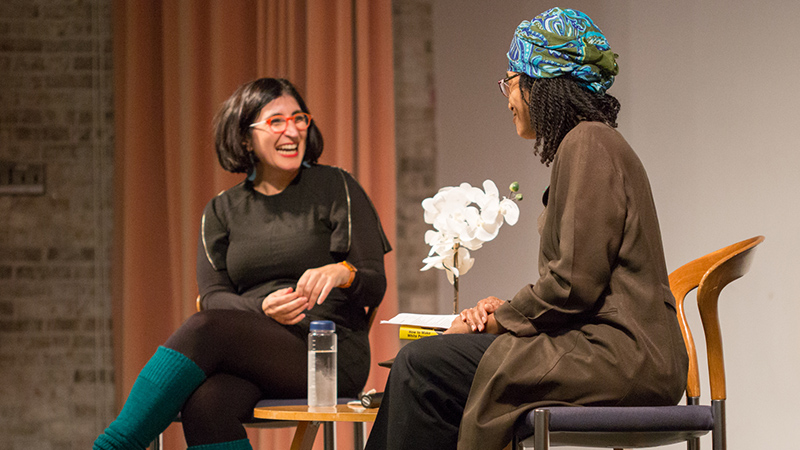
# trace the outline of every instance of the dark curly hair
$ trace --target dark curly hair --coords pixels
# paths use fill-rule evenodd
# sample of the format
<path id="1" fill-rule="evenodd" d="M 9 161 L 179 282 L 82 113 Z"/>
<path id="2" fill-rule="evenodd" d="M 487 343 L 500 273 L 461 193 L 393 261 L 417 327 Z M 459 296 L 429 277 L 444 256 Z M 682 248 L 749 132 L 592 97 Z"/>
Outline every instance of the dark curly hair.
<path id="1" fill-rule="evenodd" d="M 310 113 L 302 97 L 296 89 L 288 80 L 277 78 L 262 78 L 241 85 L 224 103 L 214 119 L 215 145 L 218 158 L 222 168 L 230 172 L 239 173 L 249 172 L 253 166 L 246 144 L 250 141 L 252 132 L 250 125 L 255 121 L 263 107 L 275 99 L 284 95 L 289 95 L 295 99 L 303 112 Z M 311 163 L 316 163 L 323 150 L 323 137 L 313 119 L 307 132 L 304 160 Z"/>
<path id="2" fill-rule="evenodd" d="M 559 145 L 567 133 L 582 121 L 597 121 L 605 123 L 613 128 L 617 127 L 616 119 L 620 108 L 620 103 L 616 98 L 606 93 L 600 94 L 589 90 L 578 81 L 567 76 L 544 79 L 535 79 L 522 72 L 519 76 L 519 86 L 529 109 L 532 127 L 536 134 L 534 153 L 540 156 L 542 163 L 549 165 L 553 160 Z"/>

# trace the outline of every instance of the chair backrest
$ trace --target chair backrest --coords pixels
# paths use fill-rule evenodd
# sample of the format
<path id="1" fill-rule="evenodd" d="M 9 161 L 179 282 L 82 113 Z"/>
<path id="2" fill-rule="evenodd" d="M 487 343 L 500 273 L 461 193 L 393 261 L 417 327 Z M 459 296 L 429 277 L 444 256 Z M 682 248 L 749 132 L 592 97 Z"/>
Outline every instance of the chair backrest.
<path id="1" fill-rule="evenodd" d="M 717 304 L 720 292 L 729 283 L 743 276 L 748 270 L 756 247 L 764 240 L 764 236 L 757 236 L 718 250 L 681 266 L 669 275 L 669 281 L 672 292 L 676 300 L 677 314 L 689 357 L 689 370 L 687 380 L 687 402 L 694 403 L 700 396 L 699 370 L 695 345 L 685 314 L 684 301 L 687 294 L 697 287 L 697 302 L 705 335 L 712 400 L 720 400 L 726 397 L 725 384 L 724 361 L 722 347 L 722 339 L 719 325 Z"/>

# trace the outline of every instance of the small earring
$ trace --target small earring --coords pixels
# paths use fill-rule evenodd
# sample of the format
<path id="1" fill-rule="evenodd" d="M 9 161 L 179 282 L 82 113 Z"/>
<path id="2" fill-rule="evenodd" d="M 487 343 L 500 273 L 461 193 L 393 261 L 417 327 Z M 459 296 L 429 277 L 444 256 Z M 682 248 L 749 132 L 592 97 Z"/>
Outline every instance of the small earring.
<path id="1" fill-rule="evenodd" d="M 251 182 L 254 182 L 256 178 L 257 174 L 257 170 L 256 165 L 257 162 L 255 156 L 253 152 L 248 152 L 250 161 L 251 163 L 251 167 L 249 171 L 248 172 L 247 180 Z"/>

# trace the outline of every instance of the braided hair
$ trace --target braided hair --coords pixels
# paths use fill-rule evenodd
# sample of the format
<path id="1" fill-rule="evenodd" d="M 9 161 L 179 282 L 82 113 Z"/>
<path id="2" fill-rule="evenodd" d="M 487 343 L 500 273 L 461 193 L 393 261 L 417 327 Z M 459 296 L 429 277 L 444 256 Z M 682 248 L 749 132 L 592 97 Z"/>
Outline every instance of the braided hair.
<path id="1" fill-rule="evenodd" d="M 536 134 L 534 154 L 539 155 L 542 163 L 548 166 L 553 160 L 559 145 L 567 133 L 582 121 L 600 121 L 613 128 L 617 127 L 616 119 L 620 108 L 620 103 L 616 98 L 606 93 L 600 94 L 587 89 L 574 79 L 567 76 L 543 79 L 533 78 L 521 72 L 519 86 L 523 94 L 528 93 L 527 98 L 523 97 L 528 105 L 532 127 Z"/>

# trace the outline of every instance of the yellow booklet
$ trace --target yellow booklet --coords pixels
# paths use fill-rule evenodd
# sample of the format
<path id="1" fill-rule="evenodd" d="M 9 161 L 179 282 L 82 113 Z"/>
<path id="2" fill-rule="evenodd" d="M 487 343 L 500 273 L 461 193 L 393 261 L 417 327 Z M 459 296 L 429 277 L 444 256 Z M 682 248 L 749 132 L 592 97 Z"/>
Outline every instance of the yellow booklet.
<path id="1" fill-rule="evenodd" d="M 406 340 L 415 340 L 424 337 L 437 335 L 442 334 L 444 330 L 422 327 L 406 325 L 401 325 L 399 328 L 399 338 Z"/>

